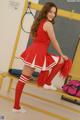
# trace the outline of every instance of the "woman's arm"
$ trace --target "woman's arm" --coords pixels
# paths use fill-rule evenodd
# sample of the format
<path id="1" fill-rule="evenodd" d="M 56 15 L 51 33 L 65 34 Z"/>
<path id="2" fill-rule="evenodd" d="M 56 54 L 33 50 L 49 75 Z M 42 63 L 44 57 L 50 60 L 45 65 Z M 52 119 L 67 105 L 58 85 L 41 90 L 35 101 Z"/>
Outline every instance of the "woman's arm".
<path id="1" fill-rule="evenodd" d="M 51 22 L 47 21 L 44 25 L 43 28 L 48 34 L 52 43 L 53 46 L 60 55 L 62 55 L 63 54 L 61 49 L 59 45 L 57 39 L 56 41 L 56 36 L 55 35 L 53 26 Z"/>
<path id="2" fill-rule="evenodd" d="M 58 53 L 63 57 L 64 57 L 68 57 L 63 54 L 61 49 L 56 38 L 53 26 L 51 22 L 48 21 L 44 23 L 46 24 L 43 25 L 43 29 L 47 32 L 49 36 L 53 46 Z M 66 59 L 67 59 L 68 58 L 66 58 Z"/>

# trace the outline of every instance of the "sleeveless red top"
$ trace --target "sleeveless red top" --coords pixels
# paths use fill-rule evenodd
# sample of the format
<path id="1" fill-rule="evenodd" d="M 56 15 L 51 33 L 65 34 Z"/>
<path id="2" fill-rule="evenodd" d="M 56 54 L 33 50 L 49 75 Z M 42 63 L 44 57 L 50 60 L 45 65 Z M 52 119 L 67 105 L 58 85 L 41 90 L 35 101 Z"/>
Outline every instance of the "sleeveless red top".
<path id="1" fill-rule="evenodd" d="M 57 64 L 59 60 L 59 57 L 52 54 L 49 54 L 47 51 L 50 43 L 50 39 L 47 32 L 45 30 L 44 32 L 43 26 L 46 21 L 46 19 L 43 19 L 39 25 L 37 32 L 36 37 L 33 41 L 31 45 L 21 54 L 21 59 L 23 59 L 24 63 L 29 66 L 34 68 L 38 68 L 42 70 L 49 70 L 49 69 Z"/>
<path id="2" fill-rule="evenodd" d="M 42 43 L 48 47 L 50 43 L 50 39 L 47 32 L 45 30 L 44 32 L 43 26 L 46 21 L 46 19 L 43 19 L 41 22 L 37 31 L 37 33 L 36 37 L 33 41 Z"/>

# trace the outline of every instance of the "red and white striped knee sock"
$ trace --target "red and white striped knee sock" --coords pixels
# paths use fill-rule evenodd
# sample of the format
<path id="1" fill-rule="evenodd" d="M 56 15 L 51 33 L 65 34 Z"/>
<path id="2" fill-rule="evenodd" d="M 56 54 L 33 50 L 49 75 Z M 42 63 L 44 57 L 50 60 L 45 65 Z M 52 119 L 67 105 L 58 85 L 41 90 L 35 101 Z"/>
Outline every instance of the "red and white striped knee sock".
<path id="1" fill-rule="evenodd" d="M 50 85 L 51 85 L 51 82 L 52 80 L 55 76 L 61 69 L 63 67 L 63 63 L 59 64 L 56 65 L 56 66 L 52 68 L 51 72 L 47 78 L 45 82 L 45 84 Z"/>
<path id="2" fill-rule="evenodd" d="M 64 63 L 57 64 L 55 67 L 53 67 L 50 74 L 46 80 L 46 84 L 51 85 L 51 82 L 52 80 L 59 71 L 60 71 L 61 76 L 63 76 L 63 78 L 67 77 L 69 73 L 72 66 L 72 61 L 69 57 L 68 60 L 64 61 Z"/>
<path id="3" fill-rule="evenodd" d="M 20 100 L 21 96 L 24 86 L 26 83 L 26 81 L 30 79 L 30 77 L 22 74 L 20 77 L 16 87 L 15 96 L 14 108 L 16 109 L 20 109 Z"/>

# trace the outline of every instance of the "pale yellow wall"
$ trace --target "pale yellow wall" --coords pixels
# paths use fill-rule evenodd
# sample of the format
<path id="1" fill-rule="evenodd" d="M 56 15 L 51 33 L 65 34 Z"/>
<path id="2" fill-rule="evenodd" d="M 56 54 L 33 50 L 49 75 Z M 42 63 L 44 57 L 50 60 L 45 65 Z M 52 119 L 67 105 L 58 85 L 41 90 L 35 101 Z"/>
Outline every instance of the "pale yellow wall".
<path id="1" fill-rule="evenodd" d="M 13 49 L 17 34 L 17 33 L 19 26 L 21 17 L 25 2 L 25 0 L 3 0 L 1 1 L 0 2 L 0 72 L 5 71 L 9 70 L 8 69 L 9 64 L 11 59 Z M 24 32 L 21 32 L 20 38 L 16 54 L 18 57 L 25 48 L 26 47 L 29 36 L 29 34 L 25 34 Z M 23 64 L 24 63 L 19 60 L 15 59 L 14 66 L 15 67 L 17 67 L 22 68 Z M 31 19 L 30 18 L 26 24 L 29 26 L 29 23 L 33 20 Z M 36 3 L 39 1 L 37 0 L 30 0 Z M 33 10 L 32 11 L 35 15 L 35 10 Z"/>
<path id="2" fill-rule="evenodd" d="M 20 5 L 17 6 L 17 9 L 13 8 L 15 7 L 10 5 L 12 4 L 8 1 L 10 0 L 3 0 L 1 1 L 0 2 L 0 71 L 6 71 L 9 64 L 12 52 L 13 46 L 14 46 L 14 42 L 16 37 L 16 35 L 18 28 L 19 24 L 22 11 L 24 4 L 24 0 L 14 0 L 15 3 Z"/>

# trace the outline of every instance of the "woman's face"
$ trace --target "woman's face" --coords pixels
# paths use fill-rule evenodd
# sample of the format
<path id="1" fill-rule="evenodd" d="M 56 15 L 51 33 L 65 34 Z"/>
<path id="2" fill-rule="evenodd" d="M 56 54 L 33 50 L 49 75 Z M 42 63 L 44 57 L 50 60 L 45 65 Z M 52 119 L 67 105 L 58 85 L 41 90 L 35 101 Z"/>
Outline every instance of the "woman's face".
<path id="1" fill-rule="evenodd" d="M 47 14 L 47 18 L 50 22 L 51 21 L 54 19 L 56 12 L 56 8 L 54 7 L 53 6 Z"/>

